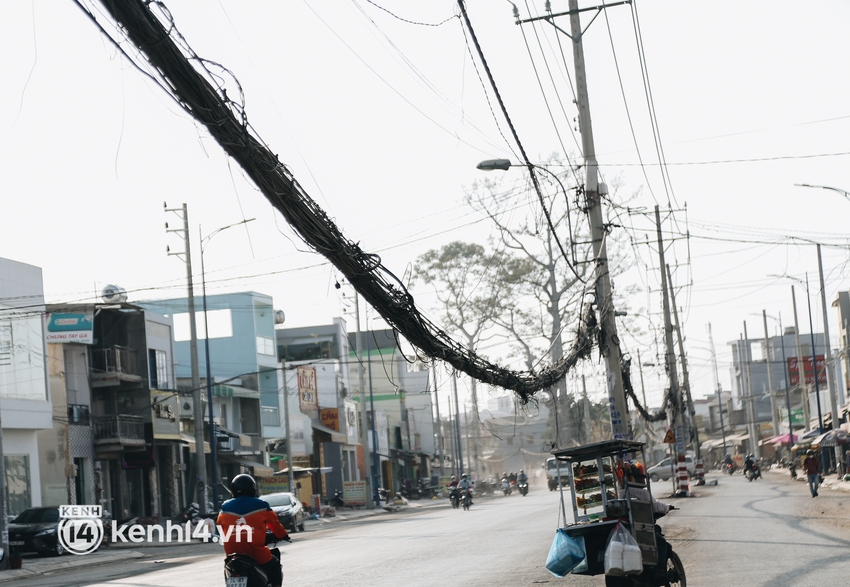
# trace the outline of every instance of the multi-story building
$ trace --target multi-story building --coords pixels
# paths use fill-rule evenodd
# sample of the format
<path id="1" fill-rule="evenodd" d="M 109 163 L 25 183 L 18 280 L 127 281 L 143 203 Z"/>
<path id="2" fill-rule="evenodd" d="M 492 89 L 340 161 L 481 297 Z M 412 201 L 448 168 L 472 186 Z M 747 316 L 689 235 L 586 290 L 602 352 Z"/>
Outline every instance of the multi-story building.
<path id="1" fill-rule="evenodd" d="M 435 453 L 433 406 L 429 387 L 430 371 L 419 362 L 410 363 L 398 347 L 398 340 L 393 330 L 364 331 L 363 367 L 366 371 L 365 382 L 366 399 L 370 404 L 369 411 L 375 413 L 375 428 L 380 430 L 382 422 L 380 414 L 386 414 L 388 456 L 381 455 L 379 450 L 381 480 L 384 487 L 397 489 L 399 483 L 405 480 L 429 479 L 431 475 L 430 462 Z M 359 382 L 355 377 L 351 384 L 356 390 L 351 396 L 359 402 Z M 356 334 L 349 333 L 349 347 L 356 349 Z M 351 350 L 350 361 L 357 362 L 357 354 Z M 378 443 L 379 448 L 384 439 L 379 438 Z"/>
<path id="2" fill-rule="evenodd" d="M 50 387 L 56 401 L 55 412 L 60 415 L 51 431 L 39 431 L 45 499 L 51 503 L 101 504 L 117 519 L 141 516 L 173 516 L 185 505 L 188 479 L 185 473 L 189 449 L 179 427 L 179 398 L 174 378 L 170 319 L 122 301 L 100 304 L 48 305 L 47 328 Z"/>
<path id="3" fill-rule="evenodd" d="M 207 313 L 205 321 L 201 296 L 195 298 L 199 367 L 205 430 L 209 427 L 209 409 L 207 405 L 206 373 L 207 359 L 205 347 L 206 324 L 209 330 L 209 361 L 219 480 L 225 489 L 230 479 L 242 472 L 263 476 L 272 474 L 267 462 L 266 440 L 283 437 L 281 422 L 282 377 L 277 363 L 274 336 L 275 321 L 272 298 L 254 291 L 207 296 Z M 191 369 L 190 324 L 187 298 L 139 302 L 143 306 L 171 318 L 174 322 L 173 341 L 177 385 L 181 392 L 179 414 L 184 435 L 188 438 L 194 434 Z M 211 471 L 212 463 L 209 457 L 207 470 Z"/>
<path id="4" fill-rule="evenodd" d="M 308 444 L 294 437 L 292 450 L 293 464 L 316 470 L 310 478 L 302 479 L 302 493 L 310 491 L 326 498 L 332 497 L 335 491 L 342 490 L 344 481 L 361 481 L 365 475 L 358 463 L 362 462 L 362 448 L 359 443 L 356 405 L 349 398 L 351 388 L 348 339 L 344 320 L 335 317 L 332 324 L 294 328 L 277 328 L 276 335 L 278 354 L 286 374 L 285 388 L 290 395 L 290 418 L 293 434 L 310 435 L 310 451 L 306 450 Z"/>
<path id="5" fill-rule="evenodd" d="M 2 421 L 3 451 L 5 462 L 8 514 L 14 515 L 29 507 L 43 505 L 44 489 L 41 482 L 38 431 L 52 429 L 54 415 L 47 380 L 47 350 L 44 335 L 43 315 L 45 311 L 41 268 L 0 257 L 0 417 Z"/>

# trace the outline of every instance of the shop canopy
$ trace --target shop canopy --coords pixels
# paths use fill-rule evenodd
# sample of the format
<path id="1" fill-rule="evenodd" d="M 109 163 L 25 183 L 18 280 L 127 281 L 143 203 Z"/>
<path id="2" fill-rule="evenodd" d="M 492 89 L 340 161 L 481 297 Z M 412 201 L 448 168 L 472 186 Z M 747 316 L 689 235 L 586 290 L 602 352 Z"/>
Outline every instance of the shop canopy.
<path id="1" fill-rule="evenodd" d="M 838 429 L 840 430 L 831 430 L 812 439 L 811 444 L 812 446 L 825 447 L 834 447 L 838 445 L 843 445 L 850 444 L 850 439 L 845 431 Z"/>

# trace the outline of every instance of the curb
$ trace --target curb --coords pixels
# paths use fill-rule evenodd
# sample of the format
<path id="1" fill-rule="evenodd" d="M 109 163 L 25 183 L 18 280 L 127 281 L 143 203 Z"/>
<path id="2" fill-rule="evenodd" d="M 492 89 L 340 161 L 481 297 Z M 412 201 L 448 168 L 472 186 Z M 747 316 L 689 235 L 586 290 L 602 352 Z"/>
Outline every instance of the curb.
<path id="1" fill-rule="evenodd" d="M 826 488 L 835 491 L 841 491 L 850 493 L 850 482 L 841 481 L 836 474 L 824 475 L 824 481 L 821 485 L 822 488 Z M 768 472 L 788 477 L 790 481 L 790 471 L 787 469 L 777 468 L 779 469 L 769 469 Z M 795 481 L 806 482 L 805 475 L 798 474 L 798 475 Z"/>
<path id="2" fill-rule="evenodd" d="M 98 566 L 122 560 L 144 558 L 148 556 L 138 551 L 129 550 L 120 552 L 108 553 L 96 553 L 92 555 L 68 555 L 63 559 L 59 558 L 53 559 L 25 559 L 23 568 L 0 572 L 0 583 L 39 576 L 64 570 Z M 31 561 L 32 568 L 27 568 L 27 561 Z"/>

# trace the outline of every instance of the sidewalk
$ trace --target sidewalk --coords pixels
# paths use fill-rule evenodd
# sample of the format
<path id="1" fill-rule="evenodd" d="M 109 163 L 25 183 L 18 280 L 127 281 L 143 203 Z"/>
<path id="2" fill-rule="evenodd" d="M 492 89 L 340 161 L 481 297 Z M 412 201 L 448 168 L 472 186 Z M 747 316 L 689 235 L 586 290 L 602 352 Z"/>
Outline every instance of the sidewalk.
<path id="1" fill-rule="evenodd" d="M 829 475 L 824 475 L 824 481 L 821 487 L 827 489 L 847 492 L 850 493 L 850 482 L 844 481 L 836 474 Z M 768 472 L 788 477 L 790 480 L 790 470 L 786 468 L 770 468 Z M 796 481 L 805 483 L 806 479 L 805 475 L 801 474 L 798 468 L 798 474 Z"/>
<path id="2" fill-rule="evenodd" d="M 122 549 L 118 551 L 106 549 L 87 555 L 73 555 L 69 554 L 61 557 L 34 557 L 24 558 L 22 568 L 0 572 L 0 583 L 34 577 L 63 570 L 102 565 L 124 560 L 142 558 L 148 556 L 139 551 Z"/>
<path id="3" fill-rule="evenodd" d="M 305 520 L 305 527 L 319 528 L 324 525 L 344 522 L 372 517 L 390 513 L 414 512 L 423 509 L 442 506 L 449 507 L 448 500 L 444 499 L 429 500 L 410 500 L 408 503 L 400 505 L 384 505 L 381 507 L 370 510 L 362 509 L 343 509 L 337 510 L 335 515 L 331 517 L 325 517 L 314 520 L 309 519 Z"/>

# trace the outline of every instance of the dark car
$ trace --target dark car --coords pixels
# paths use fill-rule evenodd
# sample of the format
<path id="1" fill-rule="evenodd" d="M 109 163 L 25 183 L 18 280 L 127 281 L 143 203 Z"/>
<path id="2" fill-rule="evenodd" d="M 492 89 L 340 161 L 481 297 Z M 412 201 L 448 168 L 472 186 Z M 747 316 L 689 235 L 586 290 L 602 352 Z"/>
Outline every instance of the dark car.
<path id="1" fill-rule="evenodd" d="M 10 550 L 14 553 L 19 554 L 36 553 L 42 555 L 62 555 L 67 551 L 58 540 L 57 534 L 60 518 L 58 505 L 50 507 L 36 507 L 27 509 L 10 521 L 8 529 Z M 106 511 L 101 519 L 106 529 L 111 518 Z M 107 537 L 108 532 L 104 532 L 104 541 Z"/>
<path id="2" fill-rule="evenodd" d="M 59 507 L 38 507 L 25 510 L 10 522 L 8 529 L 10 548 L 17 554 L 31 553 L 61 555 L 66 551 L 57 539 L 57 530 L 60 520 Z"/>
<path id="3" fill-rule="evenodd" d="M 282 525 L 290 532 L 304 531 L 304 512 L 301 503 L 292 493 L 281 492 L 260 496 L 260 498 L 268 503 L 271 508 L 276 514 Z"/>

